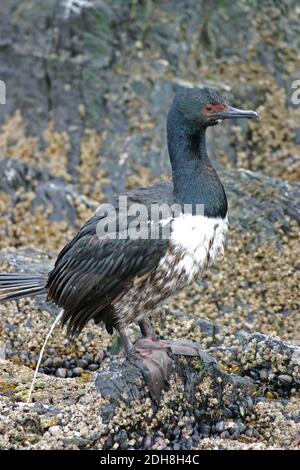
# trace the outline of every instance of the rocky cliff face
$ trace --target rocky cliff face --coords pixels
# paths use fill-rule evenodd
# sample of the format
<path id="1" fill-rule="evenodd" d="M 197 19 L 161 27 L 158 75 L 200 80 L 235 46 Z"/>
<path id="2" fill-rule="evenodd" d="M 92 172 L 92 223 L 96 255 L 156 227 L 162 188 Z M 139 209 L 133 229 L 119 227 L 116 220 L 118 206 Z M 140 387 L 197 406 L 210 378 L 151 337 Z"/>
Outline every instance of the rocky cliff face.
<path id="1" fill-rule="evenodd" d="M 169 302 L 156 318 L 156 330 L 164 336 L 189 338 L 199 342 L 207 355 L 193 362 L 177 361 L 169 389 L 163 397 L 159 411 L 154 410 L 139 375 L 135 376 L 136 388 L 128 388 L 128 396 L 118 396 L 119 383 L 106 380 L 116 370 L 131 374 L 121 360 L 118 341 L 91 324 L 72 345 L 58 329 L 46 350 L 34 397 L 36 403 L 26 408 L 23 404 L 41 344 L 57 310 L 42 298 L 0 305 L 1 362 L 0 383 L 0 447 L 5 448 L 237 448 L 297 447 L 299 443 L 299 344 L 300 338 L 298 278 L 300 202 L 299 173 L 299 109 L 291 103 L 291 84 L 299 71 L 299 8 L 296 1 L 276 2 L 238 1 L 233 9 L 230 1 L 178 1 L 175 10 L 172 2 L 134 1 L 42 2 L 11 0 L 3 4 L 0 22 L 0 79 L 7 83 L 7 105 L 0 105 L 0 270 L 48 270 L 59 250 L 105 198 L 126 188 L 148 184 L 169 174 L 169 164 L 165 144 L 165 118 L 172 96 L 178 87 L 207 84 L 218 87 L 227 93 L 233 104 L 255 108 L 262 114 L 260 123 L 227 123 L 209 131 L 209 150 L 224 182 L 230 203 L 230 234 L 224 261 L 197 284 Z"/>
<path id="2" fill-rule="evenodd" d="M 299 111 L 291 102 L 292 82 L 299 77 L 299 8 L 296 0 L 281 2 L 238 1 L 233 9 L 230 1 L 196 2 L 188 0 L 177 2 L 175 10 L 172 2 L 157 2 L 146 0 L 142 2 L 122 1 L 105 2 L 94 0 L 84 6 L 85 2 L 54 1 L 26 2 L 11 0 L 2 6 L 0 48 L 0 76 L 7 84 L 7 105 L 0 106 L 0 121 L 14 117 L 14 121 L 5 127 L 8 142 L 3 143 L 2 156 L 23 152 L 16 157 L 37 159 L 34 145 L 47 151 L 38 157 L 39 163 L 47 162 L 49 151 L 56 162 L 56 173 L 61 174 L 66 166 L 68 177 L 77 182 L 104 174 L 110 179 L 108 191 L 125 186 L 127 178 L 139 164 L 145 165 L 156 176 L 168 170 L 168 161 L 164 146 L 164 117 L 175 89 L 181 85 L 212 84 L 225 90 L 230 98 L 238 105 L 249 105 L 260 110 L 263 125 L 243 123 L 233 127 L 232 132 L 214 130 L 211 145 L 215 158 L 230 167 L 243 167 L 292 180 L 298 180 L 299 174 L 296 158 L 299 154 Z M 18 132 L 18 144 L 22 135 L 28 133 L 30 142 L 23 151 L 15 145 L 13 132 Z M 55 159 L 55 148 L 60 148 Z"/>

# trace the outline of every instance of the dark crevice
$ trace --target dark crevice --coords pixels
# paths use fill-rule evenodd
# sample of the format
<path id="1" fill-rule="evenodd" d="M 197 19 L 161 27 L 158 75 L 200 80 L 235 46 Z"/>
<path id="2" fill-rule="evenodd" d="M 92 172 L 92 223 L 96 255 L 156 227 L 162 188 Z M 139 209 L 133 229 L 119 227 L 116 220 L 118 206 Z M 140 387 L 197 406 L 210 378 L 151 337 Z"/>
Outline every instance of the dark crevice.
<path id="1" fill-rule="evenodd" d="M 46 89 L 46 95 L 48 114 L 50 114 L 51 113 L 53 108 L 52 95 L 52 83 L 50 75 L 48 69 L 47 63 L 47 59 L 43 59 L 44 73 L 44 77 Z"/>

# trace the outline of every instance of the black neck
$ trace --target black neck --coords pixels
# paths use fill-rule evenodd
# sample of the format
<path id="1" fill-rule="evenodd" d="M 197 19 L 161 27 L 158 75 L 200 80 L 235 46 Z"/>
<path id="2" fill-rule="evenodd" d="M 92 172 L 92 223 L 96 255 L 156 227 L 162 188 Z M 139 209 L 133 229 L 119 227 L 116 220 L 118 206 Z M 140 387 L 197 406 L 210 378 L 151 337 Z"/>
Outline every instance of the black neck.
<path id="1" fill-rule="evenodd" d="M 181 204 L 191 204 L 193 208 L 193 213 L 196 213 L 196 205 L 204 204 L 204 215 L 208 217 L 225 217 L 227 213 L 227 200 L 225 192 L 221 182 L 207 155 L 205 138 L 206 128 L 199 128 L 188 125 L 179 113 L 175 109 L 171 110 L 168 117 L 168 124 L 167 128 L 168 138 L 168 149 L 171 162 L 173 179 L 174 195 L 177 201 Z"/>

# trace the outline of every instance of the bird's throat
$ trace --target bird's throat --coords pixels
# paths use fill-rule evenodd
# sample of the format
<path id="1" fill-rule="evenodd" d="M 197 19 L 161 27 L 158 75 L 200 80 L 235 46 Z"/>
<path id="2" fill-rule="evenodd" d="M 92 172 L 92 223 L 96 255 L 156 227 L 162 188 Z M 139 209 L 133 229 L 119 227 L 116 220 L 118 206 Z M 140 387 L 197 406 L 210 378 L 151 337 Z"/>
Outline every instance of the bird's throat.
<path id="1" fill-rule="evenodd" d="M 192 205 L 193 214 L 199 213 L 199 206 L 202 206 L 204 215 L 211 217 L 225 217 L 227 213 L 227 201 L 224 189 L 220 180 L 208 156 L 206 148 L 206 128 L 201 128 L 196 131 L 180 124 L 180 126 L 176 125 L 172 121 L 168 123 L 168 145 L 169 153 L 172 169 L 174 195 L 177 201 L 182 205 L 187 204 Z"/>

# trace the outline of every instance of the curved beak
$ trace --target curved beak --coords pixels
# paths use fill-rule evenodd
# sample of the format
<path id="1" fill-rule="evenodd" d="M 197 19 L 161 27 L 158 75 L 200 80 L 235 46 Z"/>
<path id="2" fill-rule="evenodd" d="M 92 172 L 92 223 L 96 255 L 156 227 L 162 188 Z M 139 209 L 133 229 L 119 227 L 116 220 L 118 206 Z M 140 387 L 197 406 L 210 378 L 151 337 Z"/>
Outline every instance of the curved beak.
<path id="1" fill-rule="evenodd" d="M 251 110 L 243 110 L 228 106 L 229 107 L 225 110 L 220 112 L 214 113 L 213 117 L 216 119 L 234 119 L 238 118 L 259 119 L 259 116 L 255 111 Z"/>

